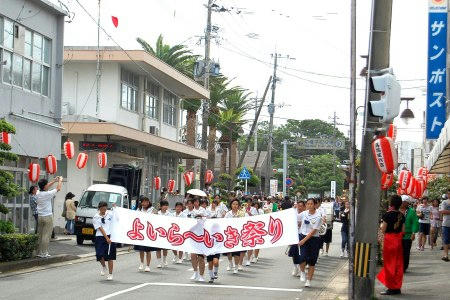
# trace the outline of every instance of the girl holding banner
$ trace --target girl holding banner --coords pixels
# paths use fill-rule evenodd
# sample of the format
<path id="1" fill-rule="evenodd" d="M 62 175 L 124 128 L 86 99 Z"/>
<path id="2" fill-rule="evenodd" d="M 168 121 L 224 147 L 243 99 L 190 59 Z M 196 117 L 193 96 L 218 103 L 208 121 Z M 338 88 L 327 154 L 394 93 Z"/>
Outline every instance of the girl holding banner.
<path id="1" fill-rule="evenodd" d="M 192 275 L 190 279 L 196 281 L 200 282 L 204 282 L 205 261 L 204 260 L 205 256 L 200 254 L 191 253 L 191 263 L 194 270 L 194 274 Z M 193 210 L 192 208 L 191 218 L 202 218 L 206 217 L 206 210 L 202 207 L 200 205 L 200 199 L 196 197 L 193 201 Z"/>
<path id="2" fill-rule="evenodd" d="M 156 254 L 158 261 L 157 269 L 158 268 L 162 268 L 167 266 L 168 265 L 167 260 L 168 249 L 157 249 Z M 167 200 L 161 200 L 160 203 L 160 209 L 157 214 L 160 215 L 165 216 L 169 216 L 172 214 L 168 211 L 169 205 L 169 204 Z M 162 261 L 161 259 L 161 250 L 163 254 Z"/>
<path id="3" fill-rule="evenodd" d="M 239 269 L 239 271 L 240 271 L 244 270 L 242 265 L 243 261 L 246 251 L 236 251 L 227 254 L 229 262 L 229 266 L 226 270 L 233 268 L 233 274 L 237 274 Z M 227 218 L 248 217 L 248 214 L 244 211 L 240 211 L 240 204 L 239 199 L 235 198 L 230 202 L 231 209 L 230 211 L 226 213 L 225 218 Z M 232 265 L 232 257 L 234 257 L 234 265 Z"/>
<path id="4" fill-rule="evenodd" d="M 155 251 L 159 249 L 156 248 L 137 245 L 135 245 L 133 249 L 139 252 L 140 260 L 140 265 L 138 269 L 140 271 L 150 272 L 151 252 L 151 251 Z M 143 196 L 140 198 L 140 202 L 137 211 L 143 212 L 146 213 L 153 213 L 153 209 L 150 201 L 148 197 Z M 144 258 L 146 255 L 146 266 L 144 270 Z"/>

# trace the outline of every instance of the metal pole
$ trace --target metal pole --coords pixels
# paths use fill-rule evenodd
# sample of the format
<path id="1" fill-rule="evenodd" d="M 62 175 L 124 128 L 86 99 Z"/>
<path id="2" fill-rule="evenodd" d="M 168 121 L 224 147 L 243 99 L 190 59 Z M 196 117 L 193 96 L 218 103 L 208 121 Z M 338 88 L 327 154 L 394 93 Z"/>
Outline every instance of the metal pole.
<path id="1" fill-rule="evenodd" d="M 287 195 L 286 190 L 287 192 L 287 186 L 286 182 L 287 176 L 287 143 L 286 139 L 283 143 L 283 197 Z"/>
<path id="2" fill-rule="evenodd" d="M 209 90 L 210 59 L 210 44 L 211 28 L 211 24 L 212 6 L 213 0 L 208 0 L 207 24 L 205 32 L 205 62 L 204 87 Z M 203 99 L 202 118 L 202 131 L 201 148 L 207 151 L 207 133 L 208 129 L 209 109 L 209 104 L 207 99 Z M 204 176 L 206 169 L 206 160 L 202 159 L 200 169 L 200 188 L 203 189 L 204 187 Z"/>
<path id="3" fill-rule="evenodd" d="M 275 110 L 275 104 L 274 106 L 275 98 L 275 94 L 277 78 L 276 76 L 277 66 L 277 61 L 278 55 L 276 52 L 274 55 L 274 66 L 272 82 L 272 93 L 271 102 L 269 105 L 270 122 L 269 123 L 269 132 L 267 152 L 267 170 L 266 175 L 267 177 L 265 182 L 267 195 L 269 195 L 270 191 L 270 180 L 272 169 L 272 154 L 273 132 L 273 118 Z"/>
<path id="4" fill-rule="evenodd" d="M 336 144 L 336 120 L 337 118 L 336 113 L 334 110 L 333 121 L 333 125 L 334 129 L 333 136 L 334 140 L 333 145 L 333 180 L 337 181 L 336 180 Z"/>
<path id="5" fill-rule="evenodd" d="M 101 0 L 98 0 L 98 7 L 97 34 L 97 55 L 96 76 L 96 115 L 98 118 L 99 114 L 99 108 L 100 94 L 99 90 L 100 72 L 100 16 L 101 4 Z"/>
<path id="6" fill-rule="evenodd" d="M 356 120 L 357 116 L 356 107 L 356 0 L 351 0 L 351 42 L 350 79 L 350 149 L 349 153 L 350 167 L 349 194 L 350 213 L 349 248 L 349 279 L 348 298 L 352 300 L 355 299 L 354 296 L 354 250 L 355 212 L 355 203 L 356 181 L 356 168 L 355 164 L 356 158 Z"/>
<path id="7" fill-rule="evenodd" d="M 245 179 L 245 195 L 247 195 L 247 181 L 249 180 Z"/>
<path id="8" fill-rule="evenodd" d="M 253 146 L 255 153 L 257 150 L 258 139 L 257 141 L 258 136 L 257 127 L 254 134 L 254 148 Z M 258 95 L 257 93 L 255 100 L 255 120 L 257 123 L 258 115 L 258 107 L 257 109 L 258 103 Z M 262 98 L 261 101 L 261 107 L 262 105 L 264 100 Z M 271 79 L 270 81 L 269 79 L 269 85 L 270 83 Z"/>
<path id="9" fill-rule="evenodd" d="M 355 299 L 371 299 L 374 295 L 374 288 L 376 269 L 378 244 L 377 239 L 379 220 L 378 214 L 380 206 L 380 200 L 381 192 L 380 185 L 381 175 L 376 166 L 371 152 L 371 145 L 375 131 L 380 127 L 379 119 L 375 117 L 370 116 L 368 106 L 370 100 L 379 100 L 380 95 L 370 92 L 369 77 L 367 75 L 366 88 L 364 129 L 362 144 L 361 155 L 359 189 L 356 214 L 355 239 L 355 256 L 354 260 L 356 272 L 354 282 Z M 372 13 L 369 44 L 369 52 L 368 75 L 371 71 L 384 69 L 389 67 L 389 55 L 392 9 L 392 0 L 373 0 L 372 5 Z"/>

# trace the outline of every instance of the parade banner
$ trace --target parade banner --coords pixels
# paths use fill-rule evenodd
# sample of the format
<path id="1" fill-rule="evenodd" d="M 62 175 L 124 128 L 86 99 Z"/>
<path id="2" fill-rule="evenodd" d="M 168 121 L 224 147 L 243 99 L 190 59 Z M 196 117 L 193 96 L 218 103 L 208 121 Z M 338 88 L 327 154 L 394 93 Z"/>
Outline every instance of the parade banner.
<path id="1" fill-rule="evenodd" d="M 151 214 L 120 208 L 115 208 L 111 232 L 111 240 L 116 243 L 131 244 L 168 249 L 207 255 L 265 248 L 284 246 L 299 243 L 298 234 L 297 214 L 295 209 L 290 209 L 268 214 L 248 217 L 230 218 L 202 219 L 184 218 Z"/>

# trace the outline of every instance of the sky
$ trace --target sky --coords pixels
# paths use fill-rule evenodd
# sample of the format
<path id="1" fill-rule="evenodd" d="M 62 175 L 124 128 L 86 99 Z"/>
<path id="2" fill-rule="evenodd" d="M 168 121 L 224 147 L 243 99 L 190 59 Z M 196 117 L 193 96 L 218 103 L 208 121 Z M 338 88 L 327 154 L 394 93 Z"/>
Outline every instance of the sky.
<path id="1" fill-rule="evenodd" d="M 277 85 L 275 102 L 277 106 L 275 114 L 275 124 L 282 124 L 289 118 L 298 120 L 316 118 L 329 122 L 335 111 L 338 117 L 339 129 L 347 136 L 350 116 L 349 108 L 350 90 L 350 0 L 295 1 L 289 0 L 215 0 L 215 4 L 228 8 L 229 12 L 213 12 L 212 24 L 218 27 L 211 49 L 211 58 L 220 64 L 222 73 L 233 79 L 233 83 L 246 88 L 256 96 L 261 97 L 268 80 L 273 71 L 271 54 L 278 53 L 287 58 L 279 59 L 278 77 L 280 81 Z M 206 0 L 101 0 L 101 24 L 117 43 L 126 49 L 141 49 L 135 38 L 140 37 L 154 44 L 159 34 L 163 34 L 166 44 L 184 43 L 198 55 L 204 55 L 204 42 L 200 37 L 204 35 L 206 20 Z M 392 67 L 402 86 L 402 97 L 416 97 L 409 105 L 416 117 L 407 124 L 397 118 L 395 122 L 399 128 L 397 139 L 421 142 L 423 138 L 421 126 L 425 102 L 427 39 L 427 0 L 395 0 L 393 9 L 390 58 Z M 60 0 L 75 14 L 71 22 L 65 25 L 65 45 L 76 46 L 86 45 L 95 46 L 97 42 L 96 25 L 81 8 L 76 0 Z M 360 55 L 367 55 L 372 0 L 358 0 L 357 5 L 357 75 L 366 63 Z M 357 106 L 363 105 L 365 82 L 361 77 L 357 79 Z M 97 15 L 97 0 L 78 0 L 93 16 Z M 115 45 L 113 41 L 102 34 L 100 45 Z M 111 21 L 111 16 L 119 17 L 119 25 L 116 29 Z M 269 120 L 266 107 L 262 112 L 261 120 Z M 361 138 L 361 128 L 357 127 L 357 141 L 359 146 Z M 406 103 L 402 103 L 400 112 L 406 107 Z M 56 4 L 59 0 L 50 0 Z M 251 127 L 251 122 L 244 129 Z"/>

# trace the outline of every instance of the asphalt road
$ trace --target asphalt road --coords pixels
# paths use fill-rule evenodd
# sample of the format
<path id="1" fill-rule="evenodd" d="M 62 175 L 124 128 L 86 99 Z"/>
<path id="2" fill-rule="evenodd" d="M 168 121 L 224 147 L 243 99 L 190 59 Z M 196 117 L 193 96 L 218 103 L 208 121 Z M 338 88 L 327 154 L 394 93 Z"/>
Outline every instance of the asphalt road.
<path id="1" fill-rule="evenodd" d="M 100 265 L 96 261 L 74 262 L 69 262 L 65 265 L 44 270 L 0 278 L 0 299 L 109 299 L 127 299 L 152 298 L 168 300 L 173 299 L 276 299 L 320 299 L 319 295 L 342 266 L 347 260 L 339 258 L 340 249 L 340 224 L 336 224 L 329 257 L 322 256 L 319 260 L 311 288 L 304 288 L 298 277 L 291 276 L 292 266 L 291 259 L 285 255 L 285 248 L 262 249 L 259 261 L 238 274 L 234 274 L 226 271 L 227 261 L 224 256 L 221 260 L 221 265 L 219 269 L 219 278 L 214 284 L 204 283 L 200 284 L 189 280 L 192 273 L 190 262 L 185 262 L 180 265 L 171 264 L 172 255 L 169 251 L 169 266 L 161 270 L 156 268 L 156 259 L 152 260 L 150 273 L 139 273 L 137 269 L 139 264 L 138 254 L 133 252 L 119 255 L 115 264 L 114 281 L 106 281 L 104 277 L 100 276 Z M 82 250 L 93 249 L 92 245 L 85 245 Z M 69 247 L 73 241 L 66 241 Z M 205 279 L 209 278 L 206 270 Z M 78 246 L 72 245 L 74 249 Z"/>

